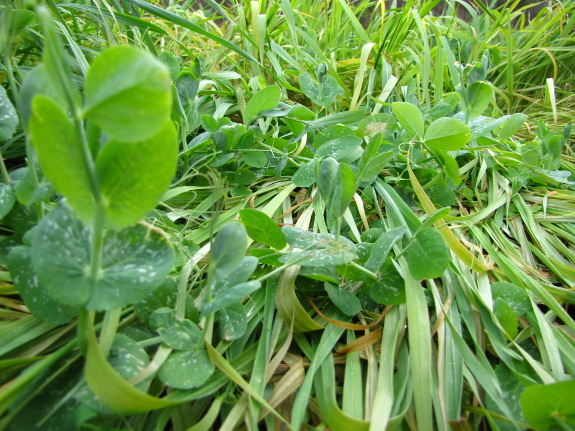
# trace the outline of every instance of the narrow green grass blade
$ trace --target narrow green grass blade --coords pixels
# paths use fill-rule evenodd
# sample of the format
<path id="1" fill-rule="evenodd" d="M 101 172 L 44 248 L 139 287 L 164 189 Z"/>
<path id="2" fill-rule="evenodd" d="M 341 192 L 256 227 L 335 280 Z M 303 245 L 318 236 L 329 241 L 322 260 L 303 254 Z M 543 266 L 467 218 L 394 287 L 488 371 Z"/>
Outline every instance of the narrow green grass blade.
<path id="1" fill-rule="evenodd" d="M 206 37 L 226 47 L 239 54 L 245 58 L 256 63 L 258 63 L 257 59 L 244 50 L 232 43 L 216 35 L 205 30 L 188 20 L 167 10 L 161 8 L 153 4 L 140 0 L 125 0 L 128 2 L 152 14 L 153 15 L 193 31 Z"/>

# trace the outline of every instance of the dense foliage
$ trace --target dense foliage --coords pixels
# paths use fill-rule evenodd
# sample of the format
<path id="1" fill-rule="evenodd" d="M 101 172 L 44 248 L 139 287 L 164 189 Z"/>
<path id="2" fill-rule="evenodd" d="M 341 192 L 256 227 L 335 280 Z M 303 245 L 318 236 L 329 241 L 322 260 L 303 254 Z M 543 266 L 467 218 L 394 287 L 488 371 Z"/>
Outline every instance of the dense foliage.
<path id="1" fill-rule="evenodd" d="M 154 3 L 141 0 L 12 2 L 0 5 L 0 150 L 0 377 L 0 430 L 112 430 L 305 429 L 364 430 L 575 429 L 575 357 L 575 175 L 570 119 L 574 116 L 575 2 L 552 2 L 533 14 L 517 0 L 503 4 L 421 1 L 394 2 L 280 0 Z"/>

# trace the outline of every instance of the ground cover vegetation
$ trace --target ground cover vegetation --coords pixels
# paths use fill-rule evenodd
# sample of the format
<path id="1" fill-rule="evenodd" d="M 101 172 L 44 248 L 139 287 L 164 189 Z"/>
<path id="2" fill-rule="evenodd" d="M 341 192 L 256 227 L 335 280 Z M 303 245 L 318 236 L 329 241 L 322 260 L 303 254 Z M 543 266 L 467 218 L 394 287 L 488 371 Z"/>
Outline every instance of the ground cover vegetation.
<path id="1" fill-rule="evenodd" d="M 348 1 L 267 0 L 218 2 L 121 0 L 13 1 L 0 5 L 0 131 L 2 183 L 0 187 L 0 430 L 207 430 L 211 429 L 456 430 L 575 429 L 575 358 L 575 184 L 571 124 L 574 114 L 575 2 L 544 1 L 533 14 L 526 2 Z"/>

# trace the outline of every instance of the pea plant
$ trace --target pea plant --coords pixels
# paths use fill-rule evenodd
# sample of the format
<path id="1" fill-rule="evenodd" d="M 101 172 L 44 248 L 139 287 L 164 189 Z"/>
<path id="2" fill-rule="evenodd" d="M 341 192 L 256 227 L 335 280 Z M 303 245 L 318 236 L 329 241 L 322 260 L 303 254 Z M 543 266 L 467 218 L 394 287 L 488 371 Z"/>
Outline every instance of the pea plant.
<path id="1" fill-rule="evenodd" d="M 86 74 L 83 96 L 73 80 L 64 50 L 56 34 L 50 14 L 42 7 L 37 11 L 45 36 L 44 63 L 31 72 L 20 100 L 29 106 L 28 134 L 34 148 L 27 156 L 37 161 L 43 175 L 63 198 L 55 205 L 45 205 L 47 212 L 24 238 L 24 244 L 13 248 L 8 258 L 15 284 L 32 312 L 41 319 L 61 324 L 78 315 L 78 337 L 81 350 L 86 353 L 89 339 L 94 336 L 94 313 L 104 312 L 100 342 L 101 349 L 106 355 L 113 344 L 123 307 L 134 304 L 164 283 L 174 264 L 174 252 L 166 234 L 156 227 L 140 221 L 157 203 L 175 174 L 178 151 L 176 129 L 170 118 L 172 99 L 167 69 L 152 56 L 130 46 L 116 46 L 103 51 L 93 62 Z"/>

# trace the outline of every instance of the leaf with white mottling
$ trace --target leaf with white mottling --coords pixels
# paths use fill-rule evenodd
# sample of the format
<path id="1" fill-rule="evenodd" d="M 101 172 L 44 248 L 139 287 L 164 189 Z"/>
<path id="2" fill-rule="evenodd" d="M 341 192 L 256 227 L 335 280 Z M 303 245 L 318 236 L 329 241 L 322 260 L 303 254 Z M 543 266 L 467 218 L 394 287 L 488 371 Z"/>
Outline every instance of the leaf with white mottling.
<path id="1" fill-rule="evenodd" d="M 0 142 L 2 142 L 12 138 L 16 130 L 19 120 L 15 109 L 8 97 L 5 88 L 0 86 Z"/>
<path id="2" fill-rule="evenodd" d="M 283 226 L 282 231 L 286 237 L 288 243 L 296 249 L 302 249 L 284 255 L 278 259 L 282 262 L 295 262 L 300 265 L 320 267 L 342 265 L 348 263 L 357 258 L 357 248 L 351 241 L 343 237 L 336 240 L 334 235 L 314 233 L 290 226 Z"/>
<path id="3" fill-rule="evenodd" d="M 16 201 L 15 192 L 11 185 L 2 183 L 0 183 L 0 219 L 10 212 L 14 205 Z"/>
<path id="4" fill-rule="evenodd" d="M 218 320 L 221 338 L 227 341 L 231 341 L 239 338 L 244 335 L 244 334 L 247 329 L 247 317 L 243 305 L 239 302 L 222 309 L 219 313 Z"/>
<path id="5" fill-rule="evenodd" d="M 57 296 L 54 298 L 40 283 L 33 269 L 30 254 L 30 248 L 25 246 L 17 246 L 12 249 L 8 257 L 8 263 L 13 282 L 27 307 L 38 318 L 56 324 L 61 324 L 68 323 L 77 313 L 77 308 L 64 305 L 57 300 Z"/>
<path id="6" fill-rule="evenodd" d="M 204 346 L 202 344 L 199 348 L 187 351 L 181 351 L 173 353 L 170 356 L 160 369 L 159 374 L 159 378 L 166 384 L 174 388 L 183 389 L 189 389 L 200 386 L 208 380 L 215 370 L 215 366 L 210 359 Z"/>
<path id="7" fill-rule="evenodd" d="M 207 316 L 215 312 L 225 308 L 239 301 L 257 290 L 262 286 L 259 280 L 252 280 L 232 287 L 219 294 L 211 301 L 201 307 L 202 316 Z"/>
<path id="8" fill-rule="evenodd" d="M 91 310 L 108 310 L 125 306 L 138 301 L 150 293 L 162 283 L 173 266 L 174 252 L 166 237 L 160 231 L 139 225 L 117 232 L 109 230 L 104 235 L 101 267 L 97 271 L 97 278 L 94 282 L 91 277 L 91 258 L 92 236 L 91 229 L 86 227 L 65 207 L 60 207 L 42 219 L 32 237 L 32 261 L 41 283 L 53 296 L 58 298 L 62 303 L 74 306 L 83 306 Z"/>
<path id="9" fill-rule="evenodd" d="M 195 347 L 201 342 L 203 333 L 196 324 L 187 319 L 181 320 L 177 319 L 173 310 L 165 307 L 157 310 L 153 313 L 150 319 L 150 327 L 156 331 L 161 336 L 164 343 L 172 348 L 180 350 L 188 350 Z"/>

